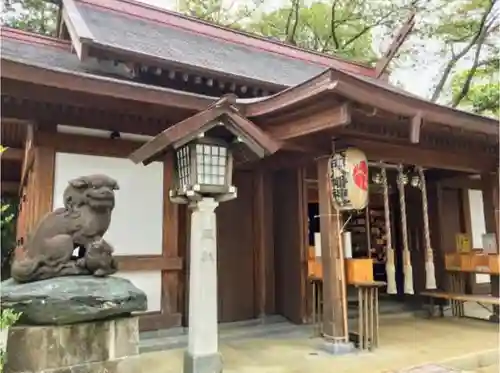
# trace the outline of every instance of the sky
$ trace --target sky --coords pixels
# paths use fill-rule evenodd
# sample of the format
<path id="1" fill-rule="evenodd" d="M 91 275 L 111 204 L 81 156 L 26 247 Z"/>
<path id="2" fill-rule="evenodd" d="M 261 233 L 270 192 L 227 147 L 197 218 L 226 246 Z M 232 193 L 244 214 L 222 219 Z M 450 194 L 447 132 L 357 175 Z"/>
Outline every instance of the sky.
<path id="1" fill-rule="evenodd" d="M 411 93 L 427 98 L 431 95 L 433 86 L 439 77 L 439 72 L 445 62 L 438 55 L 440 48 L 439 42 L 426 41 L 424 45 L 420 46 L 416 57 L 413 66 L 399 66 L 391 71 L 391 81 L 398 84 Z M 165 9 L 173 10 L 177 9 L 177 0 L 136 0 Z M 288 0 L 263 0 L 263 5 L 259 8 L 266 11 L 272 11 Z M 384 50 L 391 41 L 381 40 L 375 34 L 374 39 L 374 50 Z M 458 65 L 458 68 L 467 68 L 467 62 L 463 62 Z M 244 0 L 223 0 L 230 4 L 234 1 L 246 1 Z"/>

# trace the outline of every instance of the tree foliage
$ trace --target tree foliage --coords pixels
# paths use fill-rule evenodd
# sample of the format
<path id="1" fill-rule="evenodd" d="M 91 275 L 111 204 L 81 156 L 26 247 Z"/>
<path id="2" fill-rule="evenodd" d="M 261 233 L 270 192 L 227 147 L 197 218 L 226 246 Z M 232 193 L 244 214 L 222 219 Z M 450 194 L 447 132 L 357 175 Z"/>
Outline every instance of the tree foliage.
<path id="1" fill-rule="evenodd" d="M 54 4 L 44 0 L 4 0 L 3 6 L 2 22 L 6 25 L 12 27 L 45 35 L 54 36 L 56 28 L 57 16 L 58 7 Z"/>
<path id="2" fill-rule="evenodd" d="M 378 56 L 373 48 L 372 33 L 373 29 L 393 30 L 395 26 L 405 20 L 411 7 L 411 3 L 405 1 L 398 3 L 388 0 L 331 0 L 327 1 L 315 0 L 307 3 L 303 0 L 289 0 L 283 2 L 283 6 L 271 11 L 264 11 L 260 8 L 263 2 L 258 1 L 244 5 L 234 6 L 235 1 L 225 8 L 221 0 L 183 0 L 178 10 L 208 21 L 232 27 L 236 27 L 249 32 L 307 49 L 340 56 L 366 62 L 374 62 Z"/>
<path id="3" fill-rule="evenodd" d="M 496 0 L 283 0 L 278 7 L 263 9 L 267 2 L 260 0 L 178 0 L 178 11 L 220 25 L 245 31 L 307 49 L 340 56 L 353 60 L 374 63 L 380 56 L 381 48 L 377 48 L 377 43 L 387 48 L 394 35 L 413 9 L 417 10 L 417 24 L 410 39 L 418 42 L 407 42 L 390 65 L 397 68 L 403 61 L 409 60 L 421 65 L 426 63 L 422 56 L 429 56 L 426 45 L 436 43 L 441 47 L 434 57 L 439 59 L 441 67 L 436 73 L 432 92 L 428 93 L 431 100 L 489 115 L 498 115 L 498 74 L 490 66 L 498 66 L 499 7 Z M 43 0 L 4 0 L 6 10 L 3 16 L 4 24 L 52 36 L 55 30 L 57 9 L 55 5 Z"/>
<path id="4" fill-rule="evenodd" d="M 475 72 L 471 73 L 472 68 L 457 72 L 452 79 L 452 90 L 455 102 L 460 98 L 460 106 L 475 113 L 497 117 L 499 117 L 500 101 L 499 66 L 499 62 L 498 58 L 494 58 L 475 68 Z M 465 83 L 472 75 L 472 79 L 469 88 L 464 91 Z"/>
<path id="5" fill-rule="evenodd" d="M 468 95 L 470 90 L 477 90 L 485 86 L 484 73 L 491 73 L 492 69 L 482 69 L 487 65 L 498 65 L 498 47 L 497 42 L 499 34 L 499 12 L 497 0 L 456 0 L 452 1 L 444 0 L 441 4 L 440 10 L 435 17 L 426 22 L 421 29 L 423 37 L 439 41 L 443 45 L 440 53 L 444 62 L 431 96 L 431 101 L 437 101 L 444 96 L 452 96 L 448 100 L 452 107 L 458 107 Z M 478 82 L 481 86 L 475 86 Z"/>

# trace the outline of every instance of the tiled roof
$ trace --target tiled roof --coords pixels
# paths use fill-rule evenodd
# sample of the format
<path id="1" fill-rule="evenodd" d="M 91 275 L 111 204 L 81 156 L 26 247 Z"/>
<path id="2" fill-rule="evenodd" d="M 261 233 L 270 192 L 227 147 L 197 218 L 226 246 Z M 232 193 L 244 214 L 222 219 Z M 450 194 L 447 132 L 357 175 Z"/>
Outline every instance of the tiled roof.
<path id="1" fill-rule="evenodd" d="M 91 5 L 75 2 L 77 9 L 90 32 L 96 45 L 100 45 L 155 58 L 182 65 L 209 70 L 215 73 L 224 74 L 270 83 L 282 86 L 292 86 L 300 83 L 322 72 L 325 66 L 304 61 L 265 51 L 259 51 L 243 46 L 150 21 L 100 9 Z"/>

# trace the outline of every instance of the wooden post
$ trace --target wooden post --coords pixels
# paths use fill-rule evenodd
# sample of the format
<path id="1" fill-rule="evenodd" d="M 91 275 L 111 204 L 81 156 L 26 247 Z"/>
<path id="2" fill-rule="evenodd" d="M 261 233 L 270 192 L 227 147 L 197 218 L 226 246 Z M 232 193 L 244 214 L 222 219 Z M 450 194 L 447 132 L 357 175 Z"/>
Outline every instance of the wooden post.
<path id="1" fill-rule="evenodd" d="M 499 241 L 500 243 L 499 226 L 500 222 L 499 217 L 499 173 L 497 169 L 497 172 L 489 174 L 482 174 L 481 176 L 485 219 L 486 231 L 488 233 L 495 233 L 497 244 L 497 253 L 499 253 Z M 499 283 L 500 279 L 498 275 L 491 275 L 491 296 L 500 297 L 500 285 Z M 500 310 L 498 306 L 493 307 L 494 313 L 491 318 L 497 321 L 500 319 Z"/>
<path id="2" fill-rule="evenodd" d="M 342 249 L 339 244 L 339 219 L 341 219 L 340 213 L 332 207 L 329 184 L 328 175 L 329 166 L 328 165 L 329 159 L 325 157 L 317 160 L 319 199 L 320 229 L 321 235 L 323 278 L 324 283 L 323 288 L 323 332 L 326 338 L 330 338 L 335 342 L 347 342 L 348 338 L 346 324 L 347 317 L 342 298 L 344 293 L 341 288 L 344 286 L 344 277 L 341 271 L 343 267 L 340 262 L 341 254 Z"/>
<path id="3" fill-rule="evenodd" d="M 179 205 L 172 203 L 169 198 L 169 191 L 173 184 L 175 158 L 173 153 L 169 152 L 165 156 L 163 163 L 163 225 L 162 240 L 163 244 L 162 251 L 162 255 L 165 259 L 169 258 L 180 259 L 178 239 L 179 225 Z M 163 317 L 162 327 L 167 327 L 180 324 L 181 314 L 181 295 L 179 291 L 183 286 L 180 274 L 181 270 L 164 270 L 162 273 L 162 287 L 161 310 Z"/>

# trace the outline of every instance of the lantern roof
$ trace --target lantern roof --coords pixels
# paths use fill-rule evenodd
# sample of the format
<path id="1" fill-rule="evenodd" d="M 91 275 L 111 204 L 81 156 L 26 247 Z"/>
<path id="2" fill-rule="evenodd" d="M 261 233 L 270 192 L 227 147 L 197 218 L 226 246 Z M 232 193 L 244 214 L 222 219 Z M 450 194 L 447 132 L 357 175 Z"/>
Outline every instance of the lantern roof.
<path id="1" fill-rule="evenodd" d="M 184 145 L 209 131 L 218 133 L 218 135 L 223 134 L 224 138 L 230 137 L 237 138 L 239 143 L 244 143 L 248 149 L 254 153 L 257 157 L 261 158 L 274 153 L 280 148 L 281 144 L 259 128 L 258 126 L 241 114 L 235 105 L 236 101 L 236 96 L 227 94 L 206 109 L 168 128 L 133 152 L 129 157 L 136 164 L 141 163 L 147 165 L 156 159 L 160 155 L 172 148 L 175 149 Z"/>

